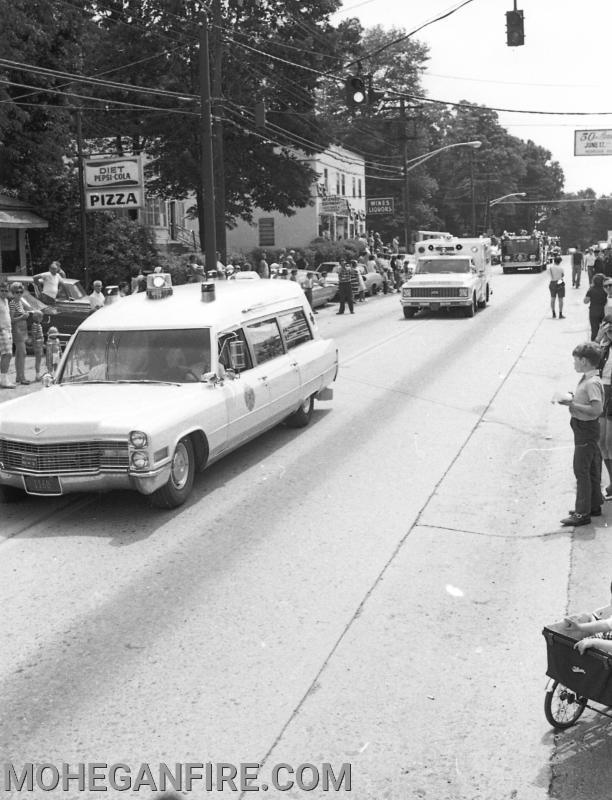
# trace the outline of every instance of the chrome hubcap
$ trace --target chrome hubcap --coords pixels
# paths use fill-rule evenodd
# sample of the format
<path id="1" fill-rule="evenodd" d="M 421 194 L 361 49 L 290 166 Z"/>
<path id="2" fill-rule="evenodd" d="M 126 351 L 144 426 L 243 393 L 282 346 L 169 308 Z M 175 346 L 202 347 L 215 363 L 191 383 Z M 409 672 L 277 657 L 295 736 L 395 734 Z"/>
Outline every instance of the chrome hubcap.
<path id="1" fill-rule="evenodd" d="M 186 449 L 184 443 L 178 443 L 172 462 L 172 479 L 174 486 L 178 489 L 182 489 L 186 484 L 189 471 L 189 461 Z"/>

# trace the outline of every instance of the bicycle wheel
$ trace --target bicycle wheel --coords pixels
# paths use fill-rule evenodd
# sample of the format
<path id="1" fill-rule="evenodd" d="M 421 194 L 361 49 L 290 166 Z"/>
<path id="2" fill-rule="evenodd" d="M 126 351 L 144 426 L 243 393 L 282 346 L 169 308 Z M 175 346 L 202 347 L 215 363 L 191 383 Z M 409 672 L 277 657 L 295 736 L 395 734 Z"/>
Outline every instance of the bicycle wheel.
<path id="1" fill-rule="evenodd" d="M 587 698 L 579 697 L 572 690 L 568 689 L 557 681 L 555 681 L 551 690 L 546 692 L 544 706 L 545 715 L 548 722 L 557 729 L 564 730 L 574 725 L 582 714 L 586 706 Z"/>

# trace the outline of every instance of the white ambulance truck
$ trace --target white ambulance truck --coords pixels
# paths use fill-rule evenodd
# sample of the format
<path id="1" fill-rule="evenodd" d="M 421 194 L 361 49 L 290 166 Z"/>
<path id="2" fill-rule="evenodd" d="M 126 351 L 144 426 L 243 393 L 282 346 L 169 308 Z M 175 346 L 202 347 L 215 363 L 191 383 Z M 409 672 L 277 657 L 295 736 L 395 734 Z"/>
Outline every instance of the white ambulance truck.
<path id="1" fill-rule="evenodd" d="M 430 239 L 417 243 L 415 251 L 416 261 L 413 276 L 403 284 L 400 300 L 405 318 L 409 318 L 422 308 L 434 311 L 461 308 L 466 316 L 472 317 L 479 308 L 484 308 L 489 301 L 491 293 L 491 241 L 487 238 L 458 238 L 450 235 L 439 239 Z"/>

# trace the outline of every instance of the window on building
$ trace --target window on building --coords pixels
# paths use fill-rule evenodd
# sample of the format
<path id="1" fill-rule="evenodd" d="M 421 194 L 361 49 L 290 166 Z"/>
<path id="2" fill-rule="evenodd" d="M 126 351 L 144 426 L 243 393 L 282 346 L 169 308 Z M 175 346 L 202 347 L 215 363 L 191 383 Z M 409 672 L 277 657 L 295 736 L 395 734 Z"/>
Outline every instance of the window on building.
<path id="1" fill-rule="evenodd" d="M 352 196 L 355 197 L 356 197 L 356 179 L 354 175 L 352 178 Z"/>
<path id="2" fill-rule="evenodd" d="M 157 197 L 146 197 L 145 216 L 145 224 L 151 227 L 167 227 L 167 205 L 165 201 Z"/>
<path id="3" fill-rule="evenodd" d="M 259 247 L 266 247 L 275 246 L 275 240 L 274 217 L 262 217 L 258 219 L 259 239 Z"/>
<path id="4" fill-rule="evenodd" d="M 345 178 L 344 172 L 341 176 L 341 194 L 343 197 L 346 195 Z"/>
<path id="5" fill-rule="evenodd" d="M 340 173 L 336 171 L 336 195 L 340 195 Z"/>
<path id="6" fill-rule="evenodd" d="M 328 175 L 328 169 L 324 167 L 323 176 L 323 181 L 326 194 L 329 190 L 328 180 L 329 176 Z"/>
<path id="7" fill-rule="evenodd" d="M 358 197 L 361 198 L 362 196 L 362 181 L 360 177 L 358 180 Z"/>

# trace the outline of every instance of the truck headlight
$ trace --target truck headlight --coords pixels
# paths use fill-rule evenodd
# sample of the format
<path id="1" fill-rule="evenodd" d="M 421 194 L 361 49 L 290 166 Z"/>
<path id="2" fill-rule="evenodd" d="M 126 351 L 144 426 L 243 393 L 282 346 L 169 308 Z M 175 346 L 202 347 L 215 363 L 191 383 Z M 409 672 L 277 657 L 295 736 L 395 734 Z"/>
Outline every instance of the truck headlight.
<path id="1" fill-rule="evenodd" d="M 402 296 L 405 297 L 411 297 L 411 289 L 409 288 L 403 288 L 402 291 Z"/>
<path id="2" fill-rule="evenodd" d="M 458 296 L 461 297 L 467 297 L 469 296 L 469 292 L 468 288 L 459 288 L 458 292 Z"/>
<path id="3" fill-rule="evenodd" d="M 142 448 L 148 446 L 148 438 L 145 432 L 139 431 L 131 431 L 129 435 L 129 441 L 132 446 L 136 448 Z"/>
<path id="4" fill-rule="evenodd" d="M 511 259 L 512 258 L 508 255 L 505 255 L 503 258 L 504 261 L 510 261 Z"/>
<path id="5" fill-rule="evenodd" d="M 143 470 L 148 468 L 149 464 L 149 458 L 147 453 L 140 450 L 136 450 L 131 453 L 130 460 L 131 466 L 136 470 Z"/>
<path id="6" fill-rule="evenodd" d="M 529 256 L 529 260 L 531 261 L 535 261 L 536 259 L 536 255 L 534 254 L 530 254 Z"/>

